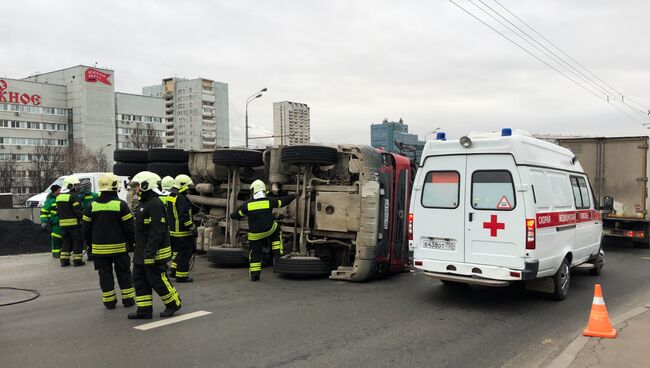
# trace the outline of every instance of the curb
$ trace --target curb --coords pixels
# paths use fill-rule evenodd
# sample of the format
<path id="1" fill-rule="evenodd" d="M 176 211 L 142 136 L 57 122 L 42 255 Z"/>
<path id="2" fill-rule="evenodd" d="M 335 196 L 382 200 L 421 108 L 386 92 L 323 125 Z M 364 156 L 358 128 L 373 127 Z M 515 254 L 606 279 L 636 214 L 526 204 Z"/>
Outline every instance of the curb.
<path id="1" fill-rule="evenodd" d="M 549 364 L 545 368 L 566 368 L 574 361 L 576 357 L 584 347 L 591 337 L 587 337 L 580 334 L 566 347 L 564 351 Z M 636 308 L 611 319 L 612 326 L 615 326 L 626 321 L 646 312 L 650 311 L 650 302 L 641 307 Z"/>

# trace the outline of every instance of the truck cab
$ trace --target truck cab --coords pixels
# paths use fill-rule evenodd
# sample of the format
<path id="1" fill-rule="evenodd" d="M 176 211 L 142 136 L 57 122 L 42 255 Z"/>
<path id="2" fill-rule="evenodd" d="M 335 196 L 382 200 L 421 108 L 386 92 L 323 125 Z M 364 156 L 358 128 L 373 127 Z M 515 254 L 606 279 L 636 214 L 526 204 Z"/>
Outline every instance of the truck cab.
<path id="1" fill-rule="evenodd" d="M 600 244 L 602 229 L 600 214 L 596 210 L 593 194 L 583 169 L 570 151 L 556 145 L 536 139 L 522 131 L 514 132 L 506 128 L 500 133 L 474 133 L 456 140 L 437 139 L 426 144 L 412 191 L 409 221 L 410 246 L 414 251 L 414 264 L 428 276 L 440 279 L 448 283 L 455 282 L 497 286 L 504 286 L 517 281 L 551 277 L 554 282 L 553 293 L 557 299 L 564 299 L 568 292 L 570 276 L 569 269 L 588 262 L 599 272 L 603 265 Z"/>

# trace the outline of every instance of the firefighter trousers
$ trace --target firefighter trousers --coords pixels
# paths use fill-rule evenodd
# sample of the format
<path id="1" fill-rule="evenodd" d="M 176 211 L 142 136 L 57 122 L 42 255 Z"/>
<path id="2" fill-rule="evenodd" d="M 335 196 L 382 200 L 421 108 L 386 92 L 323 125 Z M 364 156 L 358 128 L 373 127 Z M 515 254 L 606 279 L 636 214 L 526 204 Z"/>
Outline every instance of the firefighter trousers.
<path id="1" fill-rule="evenodd" d="M 102 300 L 105 306 L 109 307 L 114 306 L 117 302 L 117 297 L 115 288 L 113 268 L 121 291 L 122 300 L 123 304 L 132 305 L 135 297 L 135 290 L 132 284 L 130 265 L 130 258 L 128 253 L 123 253 L 110 256 L 95 257 L 94 268 L 98 271 L 100 288 L 102 292 Z"/>
<path id="2" fill-rule="evenodd" d="M 152 315 L 153 304 L 152 289 L 159 295 L 166 307 L 169 306 L 180 306 L 181 302 L 178 294 L 176 290 L 171 284 L 167 277 L 166 272 L 167 266 L 162 264 L 154 265 L 145 265 L 133 264 L 133 280 L 136 296 L 136 304 L 138 309 L 137 313 L 141 315 Z"/>
<path id="3" fill-rule="evenodd" d="M 62 229 L 62 246 L 60 256 L 61 264 L 69 264 L 70 260 L 77 264 L 83 261 L 83 236 L 81 228 L 77 226 L 67 227 Z"/>
<path id="4" fill-rule="evenodd" d="M 282 256 L 284 253 L 282 237 L 282 233 L 279 225 L 274 233 L 265 238 L 257 240 L 250 240 L 249 267 L 249 271 L 251 277 L 260 275 L 262 266 L 263 248 L 270 243 L 273 256 L 275 258 Z"/>
<path id="5" fill-rule="evenodd" d="M 193 236 L 188 236 L 184 237 L 170 237 L 173 254 L 171 269 L 173 275 L 174 273 L 176 278 L 185 278 L 189 276 L 190 261 L 195 248 Z"/>
<path id="6" fill-rule="evenodd" d="M 53 225 L 51 229 L 51 246 L 52 256 L 55 258 L 59 258 L 60 256 L 62 245 L 62 232 L 61 228 L 57 225 Z"/>

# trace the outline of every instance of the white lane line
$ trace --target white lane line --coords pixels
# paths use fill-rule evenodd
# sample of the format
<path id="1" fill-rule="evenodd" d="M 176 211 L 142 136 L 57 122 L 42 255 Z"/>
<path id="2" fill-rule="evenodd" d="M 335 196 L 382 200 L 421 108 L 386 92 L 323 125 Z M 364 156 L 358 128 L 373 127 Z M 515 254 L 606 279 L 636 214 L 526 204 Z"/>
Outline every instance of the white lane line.
<path id="1" fill-rule="evenodd" d="M 136 326 L 133 328 L 139 330 L 144 331 L 159 327 L 199 317 L 211 314 L 213 312 L 203 311 L 194 312 L 158 321 Z"/>

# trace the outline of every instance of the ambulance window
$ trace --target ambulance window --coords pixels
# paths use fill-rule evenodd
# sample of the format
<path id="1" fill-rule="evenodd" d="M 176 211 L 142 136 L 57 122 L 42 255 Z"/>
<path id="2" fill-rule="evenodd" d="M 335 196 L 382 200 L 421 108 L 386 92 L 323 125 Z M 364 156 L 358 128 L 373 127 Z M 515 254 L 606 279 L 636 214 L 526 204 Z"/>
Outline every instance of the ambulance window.
<path id="1" fill-rule="evenodd" d="M 553 193 L 552 198 L 553 208 L 557 210 L 558 209 L 570 209 L 573 207 L 571 199 L 572 195 L 570 187 L 566 185 L 568 176 L 567 174 L 554 172 L 549 172 L 548 175 L 551 191 Z"/>
<path id="2" fill-rule="evenodd" d="M 574 196 L 575 201 L 576 209 L 582 209 L 589 208 L 590 204 L 589 193 L 586 182 L 584 178 L 577 177 L 571 176 L 571 184 Z"/>
<path id="3" fill-rule="evenodd" d="M 515 208 L 516 202 L 513 180 L 509 171 L 475 171 L 472 176 L 472 206 L 474 209 L 489 210 L 496 210 L 509 211 Z"/>
<path id="4" fill-rule="evenodd" d="M 535 197 L 536 201 L 536 206 L 538 210 L 550 210 L 551 204 L 551 196 L 549 192 L 549 185 L 545 174 L 541 170 L 531 169 L 530 172 L 531 183 L 534 190 Z"/>
<path id="5" fill-rule="evenodd" d="M 455 171 L 433 171 L 427 173 L 423 188 L 421 202 L 423 207 L 430 208 L 441 208 L 454 209 L 458 207 L 459 201 L 460 174 Z"/>

